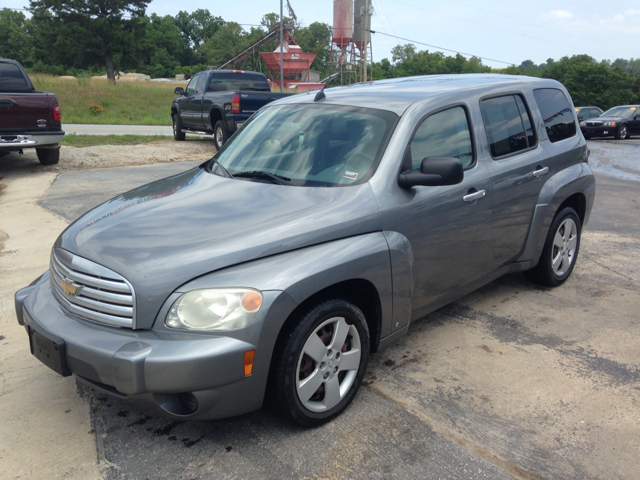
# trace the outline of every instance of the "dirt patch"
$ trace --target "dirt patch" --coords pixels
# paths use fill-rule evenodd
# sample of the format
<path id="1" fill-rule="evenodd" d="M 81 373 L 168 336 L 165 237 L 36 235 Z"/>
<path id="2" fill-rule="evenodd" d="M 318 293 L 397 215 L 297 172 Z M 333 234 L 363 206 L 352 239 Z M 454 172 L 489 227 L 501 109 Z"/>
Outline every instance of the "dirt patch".
<path id="1" fill-rule="evenodd" d="M 132 166 L 191 161 L 205 161 L 215 154 L 216 150 L 211 137 L 181 142 L 177 142 L 173 140 L 164 140 L 138 145 L 120 145 L 116 146 L 106 145 L 80 148 L 69 146 L 61 146 L 60 159 L 59 164 L 48 166 L 43 166 L 39 163 L 34 149 L 25 149 L 23 156 L 14 151 L 0 160 L 0 180 L 5 176 L 11 176 L 44 172 L 64 173 L 82 170 Z M 3 187 L 0 182 L 0 195 Z"/>

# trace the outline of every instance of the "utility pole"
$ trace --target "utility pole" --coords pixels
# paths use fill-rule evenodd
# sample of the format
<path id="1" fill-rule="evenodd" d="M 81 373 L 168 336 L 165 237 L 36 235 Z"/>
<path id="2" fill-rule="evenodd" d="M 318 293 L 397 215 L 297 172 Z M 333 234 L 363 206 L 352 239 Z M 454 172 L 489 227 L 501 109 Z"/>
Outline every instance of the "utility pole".
<path id="1" fill-rule="evenodd" d="M 280 92 L 283 93 L 283 0 L 280 0 Z"/>
<path id="2" fill-rule="evenodd" d="M 364 43 L 363 47 L 364 59 L 364 72 L 363 79 L 366 83 L 368 77 L 367 72 L 368 43 L 367 41 L 370 37 L 369 28 L 370 28 L 369 21 L 369 0 L 366 0 L 365 5 L 365 22 Z"/>

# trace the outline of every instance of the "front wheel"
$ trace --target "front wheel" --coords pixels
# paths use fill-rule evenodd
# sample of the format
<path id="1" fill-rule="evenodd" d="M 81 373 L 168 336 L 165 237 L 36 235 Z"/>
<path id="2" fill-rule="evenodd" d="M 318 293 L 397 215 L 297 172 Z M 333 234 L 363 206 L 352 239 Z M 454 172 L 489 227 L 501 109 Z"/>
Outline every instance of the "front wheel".
<path id="1" fill-rule="evenodd" d="M 218 152 L 226 142 L 229 137 L 229 132 L 222 121 L 216 121 L 214 128 L 214 143 Z"/>
<path id="2" fill-rule="evenodd" d="M 182 132 L 183 127 L 180 116 L 177 112 L 176 114 L 172 115 L 173 136 L 175 141 L 185 141 L 185 134 L 186 133 Z"/>
<path id="3" fill-rule="evenodd" d="M 623 124 L 618 129 L 615 135 L 615 138 L 619 140 L 623 140 L 628 138 L 628 130 L 627 125 Z"/>
<path id="4" fill-rule="evenodd" d="M 317 426 L 329 421 L 345 410 L 355 396 L 366 370 L 369 354 L 369 332 L 366 320 L 361 310 L 353 304 L 344 300 L 335 299 L 323 302 L 304 314 L 291 329 L 286 336 L 277 357 L 273 375 L 275 403 L 281 414 L 302 426 Z"/>
<path id="5" fill-rule="evenodd" d="M 39 162 L 43 165 L 51 165 L 59 163 L 60 153 L 60 146 L 55 148 L 36 148 L 36 152 Z"/>
<path id="6" fill-rule="evenodd" d="M 536 282 L 551 287 L 559 286 L 569 277 L 576 263 L 580 245 L 581 225 L 579 217 L 573 208 L 567 206 L 557 214 L 552 223 L 546 239 L 544 248 L 538 265 L 525 273 L 527 277 Z"/>

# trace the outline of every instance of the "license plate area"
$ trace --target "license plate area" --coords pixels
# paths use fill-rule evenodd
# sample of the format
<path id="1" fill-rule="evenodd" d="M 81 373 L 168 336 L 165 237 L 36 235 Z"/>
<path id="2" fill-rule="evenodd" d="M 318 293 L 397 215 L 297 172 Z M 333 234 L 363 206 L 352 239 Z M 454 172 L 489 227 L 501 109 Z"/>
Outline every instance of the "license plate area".
<path id="1" fill-rule="evenodd" d="M 72 374 L 66 363 L 65 346 L 65 341 L 43 331 L 37 331 L 30 326 L 27 326 L 30 343 L 31 353 L 44 364 L 62 376 L 68 376 Z"/>

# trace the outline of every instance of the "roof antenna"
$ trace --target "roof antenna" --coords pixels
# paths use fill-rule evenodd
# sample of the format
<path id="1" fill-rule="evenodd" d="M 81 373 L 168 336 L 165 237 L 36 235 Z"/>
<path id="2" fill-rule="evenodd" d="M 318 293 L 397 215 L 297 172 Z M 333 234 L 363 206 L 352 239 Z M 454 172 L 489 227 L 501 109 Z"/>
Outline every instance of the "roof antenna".
<path id="1" fill-rule="evenodd" d="M 322 88 L 316 95 L 314 99 L 314 103 L 315 102 L 325 99 L 326 97 L 324 90 L 328 83 L 332 80 L 331 75 L 331 63 L 329 63 L 329 70 L 327 79 Z"/>

